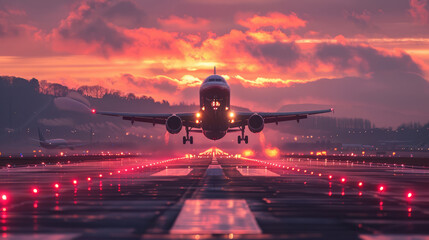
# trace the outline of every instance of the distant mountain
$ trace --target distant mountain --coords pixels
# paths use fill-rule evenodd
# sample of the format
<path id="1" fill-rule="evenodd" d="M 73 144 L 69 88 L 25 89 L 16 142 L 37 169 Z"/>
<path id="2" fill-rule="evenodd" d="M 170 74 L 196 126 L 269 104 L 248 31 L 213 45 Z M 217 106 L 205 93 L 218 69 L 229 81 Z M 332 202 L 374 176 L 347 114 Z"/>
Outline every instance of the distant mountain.
<path id="1" fill-rule="evenodd" d="M 429 119 L 427 119 L 427 110 L 422 110 L 420 115 L 411 115 L 407 113 L 385 109 L 375 106 L 371 107 L 365 106 L 352 106 L 344 105 L 340 102 L 333 106 L 321 104 L 290 104 L 280 107 L 278 111 L 304 111 L 309 110 L 328 109 L 333 107 L 335 111 L 333 114 L 324 114 L 323 116 L 329 117 L 344 118 L 354 118 L 367 119 L 369 120 L 378 127 L 397 127 L 405 122 L 409 122 L 409 118 L 415 119 L 415 123 L 416 122 L 426 123 Z"/>

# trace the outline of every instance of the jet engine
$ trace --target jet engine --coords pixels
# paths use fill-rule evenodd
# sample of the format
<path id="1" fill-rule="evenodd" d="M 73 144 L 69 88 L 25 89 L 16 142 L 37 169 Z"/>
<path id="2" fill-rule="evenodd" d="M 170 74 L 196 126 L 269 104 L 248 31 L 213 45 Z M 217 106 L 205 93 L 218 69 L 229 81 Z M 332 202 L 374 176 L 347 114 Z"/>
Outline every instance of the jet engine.
<path id="1" fill-rule="evenodd" d="M 263 117 L 256 113 L 255 112 L 248 120 L 248 126 L 250 131 L 254 133 L 257 133 L 262 131 L 264 127 L 264 121 Z"/>
<path id="2" fill-rule="evenodd" d="M 180 132 L 182 128 L 182 119 L 179 117 L 175 115 L 171 115 L 171 116 L 167 118 L 166 123 L 166 128 L 168 132 L 172 134 L 176 134 Z"/>

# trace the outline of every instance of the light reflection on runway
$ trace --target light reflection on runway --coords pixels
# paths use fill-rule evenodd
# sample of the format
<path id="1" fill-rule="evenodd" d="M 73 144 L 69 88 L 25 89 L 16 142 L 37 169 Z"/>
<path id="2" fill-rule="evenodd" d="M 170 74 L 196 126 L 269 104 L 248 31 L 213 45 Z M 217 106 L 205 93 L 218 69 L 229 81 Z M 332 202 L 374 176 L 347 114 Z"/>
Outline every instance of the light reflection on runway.
<path id="1" fill-rule="evenodd" d="M 46 239 L 69 238 L 111 238 L 132 239 L 143 238 L 174 239 L 176 234 L 192 234 L 191 238 L 218 238 L 220 233 L 222 238 L 246 238 L 246 234 L 252 234 L 252 239 L 281 238 L 303 238 L 358 239 L 367 236 L 389 236 L 397 234 L 408 235 L 418 232 L 424 237 L 429 234 L 429 216 L 428 169 L 379 164 L 342 162 L 302 159 L 253 159 L 239 158 L 228 155 L 213 156 L 207 155 L 168 159 L 146 159 L 142 158 L 60 165 L 0 169 L 1 236 L 9 238 L 42 237 Z"/>

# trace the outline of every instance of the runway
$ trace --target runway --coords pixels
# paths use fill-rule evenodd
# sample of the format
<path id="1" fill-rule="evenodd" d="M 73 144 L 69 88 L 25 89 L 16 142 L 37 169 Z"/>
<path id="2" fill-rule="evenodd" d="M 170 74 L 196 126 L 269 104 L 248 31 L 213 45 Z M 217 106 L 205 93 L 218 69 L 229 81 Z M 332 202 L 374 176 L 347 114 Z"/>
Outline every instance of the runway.
<path id="1" fill-rule="evenodd" d="M 1 219 L 1 237 L 11 239 L 137 239 L 143 238 L 170 239 L 376 239 L 429 239 L 429 168 L 363 163 L 359 164 L 341 161 L 298 159 L 243 158 L 237 155 L 230 155 L 219 150 L 210 150 L 200 154 L 190 155 L 178 158 L 162 159 L 139 158 L 57 165 L 6 168 L 0 169 Z"/>

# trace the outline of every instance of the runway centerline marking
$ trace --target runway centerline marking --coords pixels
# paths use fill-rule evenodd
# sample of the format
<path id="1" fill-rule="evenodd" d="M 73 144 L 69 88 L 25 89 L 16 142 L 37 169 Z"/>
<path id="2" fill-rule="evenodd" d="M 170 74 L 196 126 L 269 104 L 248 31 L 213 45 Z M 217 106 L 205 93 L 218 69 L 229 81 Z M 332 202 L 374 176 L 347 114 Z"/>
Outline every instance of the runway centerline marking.
<path id="1" fill-rule="evenodd" d="M 171 234 L 227 234 L 231 233 L 238 234 L 261 234 L 262 232 L 258 225 L 254 216 L 250 210 L 245 200 L 241 199 L 188 199 L 181 210 L 178 217 L 170 231 Z"/>
<path id="2" fill-rule="evenodd" d="M 150 176 L 186 176 L 194 169 L 188 168 L 184 169 L 165 169 L 159 172 L 153 174 Z"/>
<path id="3" fill-rule="evenodd" d="M 267 177 L 280 176 L 280 175 L 271 171 L 267 169 L 246 168 L 245 169 L 241 168 L 240 168 L 236 169 L 239 171 L 242 176 L 265 176 Z"/>

